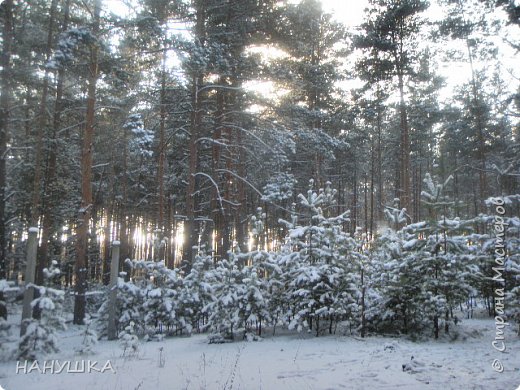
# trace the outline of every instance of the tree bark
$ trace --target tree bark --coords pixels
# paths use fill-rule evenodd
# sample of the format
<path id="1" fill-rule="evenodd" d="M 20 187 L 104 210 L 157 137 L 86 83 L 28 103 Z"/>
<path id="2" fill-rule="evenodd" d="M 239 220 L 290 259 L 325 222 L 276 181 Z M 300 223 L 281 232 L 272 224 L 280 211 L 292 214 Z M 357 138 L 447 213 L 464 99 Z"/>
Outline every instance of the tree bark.
<path id="1" fill-rule="evenodd" d="M 159 235 L 158 239 L 162 240 L 164 236 L 164 211 L 165 207 L 164 202 L 164 180 L 165 158 L 166 147 L 165 136 L 166 106 L 166 49 L 164 49 L 163 54 L 161 74 L 160 106 L 159 142 L 158 147 L 157 187 L 158 202 L 157 223 L 157 234 Z M 166 245 L 159 245 L 159 249 L 158 253 L 154 253 L 155 260 L 165 260 L 166 249 Z"/>
<path id="2" fill-rule="evenodd" d="M 410 148 L 409 131 L 406 105 L 404 95 L 404 84 L 403 75 L 399 73 L 399 78 L 400 108 L 400 127 L 401 133 L 400 142 L 400 193 L 401 207 L 406 208 L 407 212 L 411 213 L 410 204 Z"/>
<path id="3" fill-rule="evenodd" d="M 37 227 L 40 214 L 41 193 L 40 195 L 42 170 L 44 135 L 47 124 L 47 103 L 49 84 L 49 71 L 46 67 L 43 81 L 41 98 L 39 106 L 36 141 L 35 142 L 35 156 L 32 199 L 30 225 Z M 47 40 L 45 52 L 45 62 L 47 63 L 51 57 L 54 32 L 55 16 L 57 5 L 57 0 L 52 0 L 50 6 Z M 38 283 L 38 275 L 35 282 Z"/>
<path id="4" fill-rule="evenodd" d="M 221 184 L 222 186 L 224 181 L 220 180 L 220 175 L 218 171 L 220 167 L 222 132 L 222 124 L 224 115 L 225 89 L 219 88 L 216 92 L 216 95 L 215 127 L 213 133 L 212 158 L 212 175 L 219 188 L 213 186 L 212 190 L 211 209 L 213 216 L 213 220 L 214 224 L 213 229 L 213 248 L 215 251 L 215 260 L 222 258 L 221 246 L 223 229 L 222 222 L 224 218 L 223 212 L 225 212 L 223 206 L 219 201 Z M 222 75 L 219 80 L 219 85 L 225 84 Z"/>
<path id="5" fill-rule="evenodd" d="M 3 9 L 3 25 L 2 38 L 3 44 L 0 62 L 2 69 L 1 77 L 0 108 L 0 279 L 7 279 L 7 261 L 6 257 L 7 253 L 6 248 L 7 239 L 6 234 L 6 171 L 8 123 L 12 90 L 11 89 L 11 54 L 13 39 L 13 0 L 6 0 L 0 5 Z M 0 316 L 7 319 L 7 311 L 3 299 L 3 292 L 0 292 Z"/>
<path id="6" fill-rule="evenodd" d="M 58 71 L 57 77 L 53 118 L 53 123 L 49 135 L 49 140 L 47 161 L 44 180 L 44 185 L 42 211 L 42 232 L 40 253 L 41 261 L 47 265 L 49 262 L 49 245 L 53 230 L 54 218 L 53 211 L 55 202 L 54 195 L 54 189 L 56 181 L 57 157 L 57 134 L 60 129 L 62 120 L 64 83 L 65 75 L 65 71 L 62 66 Z M 68 29 L 70 6 L 70 0 L 66 0 L 64 7 L 64 14 L 62 32 Z"/>
<path id="7" fill-rule="evenodd" d="M 196 195 L 197 180 L 196 176 L 198 165 L 198 139 L 202 118 L 201 91 L 204 81 L 202 70 L 195 70 L 192 76 L 192 105 L 190 119 L 189 162 L 188 173 L 188 184 L 186 190 L 186 219 L 184 228 L 185 234 L 185 241 L 183 249 L 183 265 L 185 272 L 189 272 L 193 263 L 194 257 L 194 252 L 193 247 L 198 243 L 198 231 L 195 220 L 196 214 Z M 202 1 L 198 0 L 195 4 L 197 8 L 196 15 L 196 23 L 195 32 L 196 38 L 201 46 L 204 44 L 205 30 L 205 9 Z"/>
<path id="8" fill-rule="evenodd" d="M 477 139 L 478 147 L 477 156 L 479 163 L 479 189 L 480 201 L 478 210 L 485 213 L 486 209 L 484 202 L 486 198 L 487 194 L 486 159 L 484 126 L 480 104 L 480 96 L 478 91 L 477 84 L 473 63 L 473 56 L 470 44 L 469 39 L 466 39 L 466 43 L 471 71 L 472 101 L 475 118 L 475 122 L 477 133 Z"/>
<path id="9" fill-rule="evenodd" d="M 82 176 L 81 185 L 82 198 L 79 212 L 77 228 L 77 241 L 75 271 L 75 285 L 74 324 L 83 324 L 85 315 L 85 296 L 87 280 L 86 276 L 87 270 L 88 239 L 89 225 L 93 206 L 92 191 L 92 177 L 93 143 L 94 139 L 95 123 L 96 86 L 98 75 L 98 49 L 96 43 L 91 48 L 88 83 L 86 120 L 83 138 L 81 165 Z M 93 32 L 96 37 L 99 31 L 101 0 L 95 0 L 94 9 L 94 21 Z"/>
<path id="10" fill-rule="evenodd" d="M 43 84 L 38 116 L 37 133 L 35 145 L 35 161 L 33 183 L 33 188 L 30 223 L 31 226 L 38 227 L 38 223 L 40 218 L 41 194 L 41 181 L 42 171 L 44 136 L 45 131 L 48 124 L 47 107 L 47 103 L 49 84 L 49 72 L 46 68 L 44 76 Z M 50 60 L 52 51 L 54 24 L 55 26 L 55 16 L 57 5 L 57 0 L 52 0 L 50 7 L 47 40 L 45 52 L 45 60 L 46 64 Z M 35 282 L 38 285 L 42 285 L 44 280 L 43 275 L 43 271 L 47 264 L 47 256 L 40 254 L 37 259 Z M 39 308 L 35 308 L 35 313 L 38 318 L 40 314 Z M 35 298 L 39 296 L 39 292 L 35 290 Z"/>
<path id="11" fill-rule="evenodd" d="M 157 228 L 162 231 L 164 227 L 164 175 L 165 153 L 166 146 L 165 143 L 165 132 L 166 110 L 165 104 L 166 96 L 166 49 L 163 53 L 161 77 L 160 106 L 160 119 L 159 134 L 158 157 L 157 182 L 158 184 L 158 203 Z"/>

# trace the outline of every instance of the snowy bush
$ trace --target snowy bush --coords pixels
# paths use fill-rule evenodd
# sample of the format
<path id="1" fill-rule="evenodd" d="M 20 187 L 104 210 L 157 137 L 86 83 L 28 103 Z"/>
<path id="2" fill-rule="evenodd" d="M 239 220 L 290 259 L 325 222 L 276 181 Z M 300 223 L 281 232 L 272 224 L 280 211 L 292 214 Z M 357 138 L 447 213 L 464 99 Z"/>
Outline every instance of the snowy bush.
<path id="1" fill-rule="evenodd" d="M 418 258 L 413 255 L 407 255 L 403 253 L 403 245 L 402 232 L 396 232 L 389 229 L 376 240 L 372 253 L 372 260 L 374 264 L 374 286 L 378 294 L 373 305 L 368 312 L 369 322 L 375 331 L 386 332 L 402 332 L 417 331 L 423 327 L 423 322 L 420 313 L 420 304 L 417 299 L 421 292 L 420 275 L 415 275 L 414 271 Z"/>
<path id="2" fill-rule="evenodd" d="M 139 347 L 139 342 L 138 338 L 136 334 L 135 324 L 132 320 L 124 329 L 124 330 L 120 332 L 119 337 L 120 344 L 123 349 L 123 353 L 122 356 L 127 357 L 132 357 L 137 355 Z"/>
<path id="3" fill-rule="evenodd" d="M 123 330 L 132 322 L 136 333 L 146 333 L 149 338 L 154 338 L 156 334 L 165 334 L 185 330 L 189 335 L 194 325 L 199 321 L 203 302 L 207 300 L 204 291 L 208 291 L 208 284 L 202 282 L 203 272 L 198 274 L 197 267 L 187 276 L 183 279 L 178 276 L 178 270 L 168 269 L 163 262 L 143 261 L 129 261 L 132 271 L 132 279 L 127 282 L 119 277 L 117 287 L 117 321 L 119 330 Z M 108 300 L 99 308 L 96 328 L 100 335 L 106 335 L 108 319 Z"/>
<path id="4" fill-rule="evenodd" d="M 19 341 L 17 359 L 36 360 L 39 354 L 45 354 L 59 351 L 58 344 L 57 331 L 66 329 L 65 319 L 62 316 L 62 304 L 64 295 L 63 291 L 45 287 L 38 287 L 40 296 L 31 302 L 31 308 L 39 307 L 41 315 L 40 319 L 27 319 L 23 321 L 26 327 L 26 331 Z"/>
<path id="5" fill-rule="evenodd" d="M 5 279 L 0 279 L 0 319 L 8 320 L 7 319 L 7 303 L 4 296 L 6 290 L 9 289 L 9 285 Z"/>
<path id="6" fill-rule="evenodd" d="M 4 318 L 0 317 L 0 361 L 8 360 L 10 353 L 7 347 L 7 342 L 10 332 L 10 326 Z"/>
<path id="7" fill-rule="evenodd" d="M 188 334 L 191 334 L 192 330 L 195 329 L 200 332 L 204 325 L 205 318 L 207 314 L 203 312 L 203 308 L 215 300 L 214 293 L 214 274 L 209 271 L 214 269 L 212 257 L 207 255 L 197 255 L 190 272 L 186 275 L 178 292 L 177 313 L 177 324 L 180 329 L 185 329 Z"/>
<path id="8" fill-rule="evenodd" d="M 330 183 L 318 193 L 312 188 L 314 184 L 311 180 L 307 196 L 299 195 L 301 209 L 306 216 L 305 224 L 301 224 L 294 215 L 291 222 L 283 221 L 290 231 L 286 241 L 291 249 L 285 251 L 286 255 L 280 258 L 280 267 L 284 269 L 283 283 L 286 288 L 285 294 L 290 306 L 286 318 L 290 319 L 289 328 L 300 331 L 305 328 L 312 329 L 314 323 L 316 335 L 320 335 L 320 321 L 329 321 L 329 330 L 332 331 L 332 324 L 352 314 L 352 310 L 359 294 L 355 281 L 356 275 L 355 259 L 353 252 L 355 245 L 353 239 L 343 230 L 343 226 L 348 220 L 347 213 L 334 217 L 327 216 L 335 200 L 336 191 L 331 188 Z"/>
<path id="9" fill-rule="evenodd" d="M 93 347 L 97 344 L 98 340 L 98 336 L 96 331 L 92 328 L 92 322 L 86 319 L 85 324 L 86 326 L 83 335 L 82 342 L 80 347 L 75 350 L 79 354 L 85 355 L 93 353 Z"/>
<path id="10" fill-rule="evenodd" d="M 242 317 L 240 311 L 241 298 L 244 294 L 245 288 L 243 282 L 244 275 L 238 268 L 235 257 L 230 260 L 221 260 L 216 268 L 210 272 L 214 277 L 214 299 L 201 310 L 208 315 L 208 321 L 205 328 L 210 330 L 211 334 L 220 334 L 223 338 L 232 340 L 239 327 L 245 325 Z"/>
<path id="11" fill-rule="evenodd" d="M 271 314 L 269 311 L 269 296 L 266 288 L 265 281 L 261 280 L 258 276 L 256 268 L 252 268 L 246 267 L 243 273 L 247 276 L 243 279 L 244 287 L 242 291 L 242 296 L 239 297 L 239 316 L 244 322 L 246 332 L 251 333 L 254 325 L 254 331 L 259 335 L 261 335 L 262 329 L 262 323 L 267 323 L 268 325 L 271 321 Z"/>
<path id="12" fill-rule="evenodd" d="M 470 253 L 468 245 L 468 233 L 471 232 L 470 221 L 463 221 L 457 218 L 451 219 L 446 216 L 453 204 L 444 194 L 444 190 L 450 178 L 442 184 L 436 183 L 428 173 L 425 179 L 425 189 L 422 193 L 423 202 L 428 212 L 428 216 L 426 220 L 407 225 L 397 232 L 390 230 L 381 237 L 376 245 L 379 249 L 375 252 L 380 276 L 377 282 L 379 289 L 379 310 L 374 316 L 378 325 L 384 329 L 389 330 L 416 333 L 433 328 L 434 337 L 439 338 L 439 329 L 443 321 L 445 331 L 449 332 L 450 325 L 453 321 L 453 310 L 470 296 L 476 294 L 474 286 L 480 275 L 474 256 Z M 398 216 L 404 213 L 393 212 L 386 215 L 394 218 L 390 221 L 395 227 L 406 220 Z"/>

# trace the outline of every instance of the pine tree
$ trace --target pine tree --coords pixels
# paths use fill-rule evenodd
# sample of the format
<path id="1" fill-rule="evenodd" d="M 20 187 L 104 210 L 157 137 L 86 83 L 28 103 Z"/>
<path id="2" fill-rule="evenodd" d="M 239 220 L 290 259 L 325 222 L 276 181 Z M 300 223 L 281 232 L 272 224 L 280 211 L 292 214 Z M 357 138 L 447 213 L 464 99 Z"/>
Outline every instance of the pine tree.
<path id="1" fill-rule="evenodd" d="M 206 315 L 202 310 L 215 299 L 213 294 L 214 290 L 212 274 L 214 267 L 212 257 L 208 255 L 198 255 L 189 273 L 182 280 L 182 286 L 178 293 L 178 320 L 180 329 L 186 329 L 187 333 L 190 334 L 194 328 L 199 332 L 203 329 Z"/>
<path id="2" fill-rule="evenodd" d="M 410 332 L 416 332 L 424 328 L 424 322 L 421 317 L 420 304 L 417 298 L 421 293 L 421 275 L 414 275 L 415 267 L 421 261 L 413 254 L 406 254 L 404 246 L 406 242 L 404 231 L 389 227 L 376 241 L 372 250 L 372 257 L 374 265 L 373 283 L 376 296 L 372 307 L 367 314 L 370 323 L 380 332 L 402 332 L 406 334 Z M 393 227 L 397 223 L 407 222 L 405 218 L 398 216 L 405 211 L 395 209 L 393 214 L 388 213 L 387 216 L 395 216 L 389 221 Z"/>
<path id="3" fill-rule="evenodd" d="M 7 177 L 6 167 L 8 136 L 8 129 L 9 117 L 13 87 L 12 82 L 12 73 L 11 59 L 13 47 L 14 17 L 13 19 L 14 4 L 13 0 L 7 0 L 1 4 L 1 19 L 3 23 L 2 34 L 2 42 L 1 65 L 2 71 L 0 77 L 1 88 L 0 97 L 0 279 L 7 279 L 7 266 L 6 246 L 7 242 L 6 221 L 6 199 Z M 2 291 L 0 294 L 0 313 L 2 317 L 7 318 L 7 312 Z"/>
<path id="4" fill-rule="evenodd" d="M 412 68 L 414 63 L 417 59 L 415 53 L 415 44 L 421 23 L 420 14 L 428 8 L 428 2 L 417 0 L 398 1 L 392 0 L 387 1 L 371 1 L 367 16 L 367 20 L 363 25 L 366 34 L 355 36 L 355 46 L 366 51 L 366 59 L 363 63 L 374 77 L 392 82 L 395 81 L 399 98 L 400 141 L 398 178 L 396 178 L 397 188 L 397 196 L 401 201 L 401 206 L 405 208 L 410 212 L 411 199 L 410 176 L 410 154 L 411 150 L 409 120 L 406 85 L 407 78 L 413 73 Z"/>
<path id="5" fill-rule="evenodd" d="M 311 330 L 314 324 L 317 337 L 323 329 L 319 323 L 328 320 L 331 324 L 352 314 L 354 302 L 359 294 L 352 279 L 355 269 L 351 252 L 354 248 L 353 241 L 343 229 L 348 213 L 344 213 L 336 217 L 328 217 L 332 208 L 337 191 L 332 189 L 330 183 L 318 193 L 313 189 L 314 183 L 311 179 L 309 189 L 306 197 L 301 194 L 298 196 L 302 210 L 307 219 L 305 225 L 301 225 L 295 217 L 292 222 L 284 221 L 288 229 L 288 243 L 293 249 L 286 256 L 280 258 L 280 266 L 285 274 L 286 295 L 291 307 L 289 328 L 300 331 L 304 328 Z"/>
<path id="6" fill-rule="evenodd" d="M 76 353 L 84 355 L 82 354 L 88 355 L 94 353 L 93 348 L 98 342 L 98 337 L 97 332 L 93 329 L 91 320 L 87 320 L 85 325 L 86 325 L 83 335 L 81 346 L 76 349 Z"/>
<path id="7" fill-rule="evenodd" d="M 19 341 L 17 355 L 18 359 L 35 360 L 42 354 L 46 354 L 59 351 L 58 342 L 57 331 L 66 329 L 65 319 L 63 318 L 62 307 L 64 300 L 64 291 L 49 287 L 37 286 L 40 295 L 30 303 L 33 309 L 37 308 L 40 313 L 40 319 L 25 319 L 26 323 L 26 331 Z M 56 276 L 60 272 L 55 267 L 54 263 L 50 269 L 43 269 L 48 283 L 52 277 Z"/>
<path id="8" fill-rule="evenodd" d="M 90 59 L 87 106 L 85 121 L 85 129 L 83 139 L 81 159 L 81 189 L 82 199 L 78 217 L 76 260 L 75 267 L 76 284 L 75 289 L 74 324 L 83 324 L 85 317 L 85 294 L 87 287 L 88 243 L 88 233 L 93 204 L 92 189 L 92 171 L 94 132 L 95 109 L 96 99 L 96 86 L 99 74 L 98 51 L 97 45 L 92 45 L 90 53 Z M 94 36 L 99 32 L 100 24 L 101 0 L 95 0 L 94 7 L 94 19 L 93 32 Z"/>
<path id="9" fill-rule="evenodd" d="M 262 324 L 271 324 L 271 314 L 269 311 L 269 295 L 266 287 L 267 283 L 258 276 L 257 269 L 253 267 L 248 267 L 243 270 L 246 272 L 246 276 L 243 280 L 245 287 L 242 297 L 240 297 L 240 315 L 244 320 L 246 329 L 246 333 L 252 334 L 253 327 L 258 336 L 262 336 Z"/>
<path id="10" fill-rule="evenodd" d="M 235 256 L 229 260 L 223 259 L 218 264 L 212 272 L 214 279 L 214 299 L 201 310 L 208 315 L 208 321 L 205 327 L 210 330 L 211 334 L 209 339 L 210 343 L 228 341 L 234 339 L 235 335 L 245 324 L 244 317 L 240 311 L 242 303 L 240 299 L 244 296 L 245 288 L 243 281 L 245 275 L 238 267 Z"/>
<path id="11" fill-rule="evenodd" d="M 135 324 L 132 320 L 127 326 L 125 326 L 124 330 L 120 332 L 119 337 L 120 344 L 123 349 L 123 353 L 122 356 L 127 357 L 134 357 L 138 355 L 139 349 L 139 340 L 136 334 Z"/>
<path id="12" fill-rule="evenodd" d="M 435 183 L 428 173 L 424 180 L 426 189 L 422 191 L 423 203 L 428 211 L 428 220 L 405 226 L 403 230 L 405 234 L 405 242 L 403 246 L 407 253 L 414 258 L 412 263 L 413 271 L 416 275 L 421 275 L 420 282 L 421 291 L 419 299 L 422 307 L 422 314 L 433 322 L 433 331 L 435 339 L 439 337 L 440 319 L 444 318 L 445 332 L 449 333 L 449 326 L 452 321 L 452 314 L 453 308 L 475 293 L 472 279 L 478 275 L 478 270 L 473 257 L 467 253 L 466 237 L 461 236 L 463 232 L 468 231 L 468 222 L 462 221 L 458 218 L 452 219 L 446 216 L 453 204 L 444 194 L 445 187 L 452 178 L 450 176 L 443 184 Z"/>
<path id="13" fill-rule="evenodd" d="M 297 191 L 305 191 L 306 182 L 310 177 L 314 177 L 318 186 L 324 186 L 326 176 L 339 153 L 347 146 L 340 136 L 344 118 L 343 107 L 338 98 L 343 93 L 336 85 L 345 77 L 337 70 L 344 62 L 347 50 L 339 47 L 346 36 L 345 28 L 333 20 L 332 15 L 326 13 L 319 2 L 315 0 L 306 0 L 297 4 L 283 3 L 275 12 L 274 24 L 272 28 L 273 42 L 287 54 L 274 61 L 268 69 L 270 78 L 288 91 L 281 98 L 276 113 L 279 121 L 295 132 L 296 153 L 290 162 L 290 172 L 299 184 Z"/>

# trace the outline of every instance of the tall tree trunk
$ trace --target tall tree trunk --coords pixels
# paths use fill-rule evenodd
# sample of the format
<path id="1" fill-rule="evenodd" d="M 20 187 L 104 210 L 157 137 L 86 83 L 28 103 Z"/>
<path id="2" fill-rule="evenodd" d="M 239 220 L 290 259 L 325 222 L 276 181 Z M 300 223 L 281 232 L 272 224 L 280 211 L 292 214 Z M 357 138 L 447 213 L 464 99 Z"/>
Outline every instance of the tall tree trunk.
<path id="1" fill-rule="evenodd" d="M 57 135 L 61 125 L 61 117 L 63 109 L 63 99 L 65 71 L 62 66 L 58 71 L 57 77 L 53 118 L 53 123 L 49 133 L 48 153 L 45 174 L 44 183 L 42 215 L 42 232 L 40 253 L 41 261 L 45 264 L 49 264 L 49 246 L 54 224 L 54 218 L 53 211 L 55 202 L 54 195 L 54 189 L 56 181 L 57 157 Z M 66 0 L 64 7 L 64 16 L 63 20 L 62 31 L 66 31 L 68 28 L 70 7 L 70 0 Z"/>
<path id="2" fill-rule="evenodd" d="M 241 252 L 246 252 L 248 248 L 247 216 L 247 211 L 246 207 L 247 203 L 247 198 L 244 180 L 239 179 L 237 182 L 237 198 L 238 208 L 236 211 L 236 220 L 235 225 L 237 230 L 236 237 L 239 248 Z M 237 145 L 239 149 L 238 154 L 238 167 L 237 169 L 239 178 L 245 178 L 246 174 L 245 159 L 246 161 L 245 149 L 242 145 L 243 139 L 241 130 L 237 135 Z"/>
<path id="3" fill-rule="evenodd" d="M 166 108 L 166 49 L 164 49 L 163 54 L 161 74 L 160 108 L 159 140 L 158 149 L 157 187 L 158 197 L 157 229 L 158 239 L 162 240 L 164 236 L 164 211 L 165 207 L 164 202 L 164 177 L 165 155 L 166 151 L 165 134 Z M 158 260 L 165 260 L 166 246 L 160 244 L 158 253 L 154 253 L 154 257 Z"/>
<path id="4" fill-rule="evenodd" d="M 401 17 L 399 21 L 399 33 L 396 42 L 396 50 L 394 53 L 394 57 L 396 65 L 396 71 L 398 79 L 398 86 L 400 102 L 399 103 L 400 127 L 400 139 L 399 162 L 399 191 L 400 207 L 407 210 L 408 215 L 414 215 L 411 209 L 410 174 L 410 154 L 411 150 L 410 145 L 408 117 L 407 116 L 407 107 L 405 99 L 404 86 L 405 69 L 404 68 L 406 59 L 405 58 L 404 46 L 403 41 L 404 21 Z"/>
<path id="5" fill-rule="evenodd" d="M 119 224 L 120 228 L 119 235 L 119 239 L 121 244 L 120 251 L 120 256 L 123 261 L 128 258 L 132 258 L 129 233 L 130 230 L 128 225 L 127 220 L 131 216 L 128 209 L 128 130 L 125 126 L 123 129 L 122 149 L 122 167 L 121 184 L 122 198 L 119 204 Z M 125 265 L 120 263 L 120 267 Z"/>
<path id="6" fill-rule="evenodd" d="M 89 225 L 93 206 L 92 191 L 92 169 L 93 151 L 95 110 L 96 96 L 96 86 L 98 75 L 98 49 L 96 45 L 90 47 L 91 55 L 89 69 L 86 118 L 85 128 L 83 138 L 81 165 L 82 176 L 81 185 L 82 198 L 79 213 L 77 231 L 77 247 L 76 252 L 75 275 L 76 279 L 75 292 L 74 317 L 73 322 L 76 324 L 83 324 L 85 315 L 85 296 L 87 280 L 86 281 Z M 96 37 L 99 31 L 101 0 L 95 0 L 94 9 L 94 20 L 93 33 Z"/>
<path id="7" fill-rule="evenodd" d="M 164 49 L 162 63 L 161 80 L 160 103 L 160 120 L 159 133 L 158 156 L 157 182 L 158 188 L 158 204 L 157 227 L 162 231 L 164 223 L 164 175 L 165 153 L 166 146 L 165 143 L 165 132 L 166 110 L 166 51 Z"/>
<path id="8" fill-rule="evenodd" d="M 479 212 L 485 212 L 486 209 L 484 201 L 487 195 L 486 159 L 486 153 L 484 127 L 480 102 L 480 95 L 478 91 L 477 82 L 473 64 L 473 56 L 469 39 L 466 39 L 466 43 L 470 65 L 471 71 L 472 101 L 473 109 L 475 117 L 475 122 L 477 133 L 477 139 L 478 147 L 477 156 L 479 164 L 479 193 L 480 197 L 479 208 Z"/>
<path id="9" fill-rule="evenodd" d="M 351 224 L 351 234 L 355 234 L 358 223 L 358 189 L 357 184 L 358 186 L 357 179 L 357 166 L 354 162 L 354 167 L 353 188 L 352 213 Z"/>
<path id="10" fill-rule="evenodd" d="M 110 250 L 112 238 L 111 229 L 112 219 L 112 215 L 114 211 L 113 203 L 112 201 L 105 210 L 105 221 L 104 234 L 105 238 L 103 251 L 103 255 L 101 269 L 101 281 L 104 285 L 108 285 L 110 281 L 110 269 L 109 265 L 110 257 Z"/>
<path id="11" fill-rule="evenodd" d="M 222 235 L 222 249 L 221 247 L 222 257 L 227 257 L 228 252 L 231 250 L 231 236 L 232 232 L 231 225 L 232 221 L 231 214 L 231 206 L 230 202 L 232 201 L 231 196 L 232 195 L 231 186 L 232 177 L 230 173 L 232 169 L 232 156 L 230 151 L 231 147 L 232 131 L 230 127 L 225 127 L 223 135 L 225 142 L 228 147 L 224 154 L 225 165 L 224 182 L 224 199 L 226 202 L 224 205 L 224 211 L 222 217 L 223 232 Z"/>
<path id="12" fill-rule="evenodd" d="M 380 98 L 380 91 L 378 86 L 377 93 L 378 104 L 377 115 L 377 179 L 378 183 L 377 198 L 377 220 L 380 221 L 383 219 L 383 177 L 382 172 L 383 168 L 382 157 L 382 120 L 381 105 L 379 104 Z"/>
<path id="13" fill-rule="evenodd" d="M 192 106 L 190 120 L 189 161 L 188 174 L 188 184 L 186 190 L 186 208 L 185 235 L 186 237 L 183 250 L 183 256 L 185 272 L 189 271 L 193 263 L 194 257 L 193 247 L 197 244 L 198 238 L 198 232 L 195 219 L 196 213 L 196 194 L 197 180 L 196 176 L 198 165 L 198 140 L 202 118 L 201 91 L 204 81 L 202 70 L 196 70 L 192 76 Z M 197 9 L 196 14 L 196 23 L 195 32 L 196 38 L 201 46 L 204 44 L 205 28 L 205 11 L 203 2 L 200 0 L 196 0 L 195 5 Z"/>
<path id="14" fill-rule="evenodd" d="M 400 141 L 400 184 L 399 188 L 401 204 L 399 205 L 403 208 L 406 208 L 407 212 L 412 215 L 410 207 L 410 150 L 409 130 L 408 123 L 406 105 L 404 95 L 404 84 L 403 75 L 399 73 L 399 78 L 400 108 L 399 106 L 400 114 L 400 128 L 401 132 Z"/>
<path id="15" fill-rule="evenodd" d="M 364 195 L 364 220 L 365 240 L 369 239 L 368 238 L 368 232 L 369 226 L 368 215 L 368 181 L 366 171 L 364 174 L 363 184 L 364 190 L 363 197 Z"/>
<path id="16" fill-rule="evenodd" d="M 211 207 L 211 211 L 213 215 L 213 240 L 212 244 L 215 251 L 215 260 L 222 258 L 221 246 L 223 228 L 222 224 L 224 217 L 223 213 L 225 213 L 224 208 L 219 199 L 221 197 L 220 190 L 224 184 L 219 172 L 221 153 L 222 131 L 222 123 L 224 119 L 224 112 L 225 96 L 226 90 L 223 88 L 219 88 L 216 92 L 216 95 L 215 127 L 213 133 L 212 158 L 212 176 L 219 187 L 213 186 L 212 190 Z M 219 80 L 219 85 L 224 85 L 224 78 L 221 76 Z"/>
<path id="17" fill-rule="evenodd" d="M 366 289 L 365 285 L 364 270 L 362 266 L 361 271 L 361 337 L 363 338 L 365 337 L 366 329 L 366 316 L 365 297 Z"/>
<path id="18" fill-rule="evenodd" d="M 1 75 L 0 110 L 0 279 L 7 279 L 7 261 L 6 257 L 7 253 L 6 248 L 7 239 L 6 234 L 6 172 L 8 121 L 9 117 L 9 107 L 12 93 L 11 86 L 11 54 L 13 39 L 13 0 L 6 0 L 0 5 L 3 9 L 3 25 L 2 38 L 3 44 L 0 62 L 2 69 Z M 7 319 L 7 311 L 3 299 L 3 292 L 0 292 L 0 317 Z"/>
<path id="19" fill-rule="evenodd" d="M 31 209 L 31 215 L 30 222 L 31 226 L 38 227 L 38 223 L 40 218 L 41 194 L 41 181 L 44 146 L 44 134 L 48 124 L 47 107 L 47 103 L 49 84 L 49 72 L 46 68 L 44 76 L 43 84 L 38 116 L 37 133 L 35 145 L 35 161 L 33 183 L 33 189 Z M 54 24 L 55 26 L 55 16 L 57 5 L 57 0 L 52 0 L 50 7 L 47 40 L 45 52 L 45 60 L 46 64 L 50 60 L 52 51 Z M 35 282 L 38 286 L 43 284 L 43 271 L 47 264 L 47 258 L 40 253 L 37 259 Z M 35 298 L 39 295 L 35 290 Z"/>
<path id="20" fill-rule="evenodd" d="M 40 214 L 41 193 L 40 195 L 41 184 L 43 152 L 44 136 L 48 121 L 47 111 L 47 103 L 49 84 L 49 70 L 46 68 L 45 70 L 39 107 L 36 138 L 35 143 L 35 161 L 33 183 L 33 187 L 30 224 L 32 226 L 37 226 Z M 53 41 L 53 36 L 55 21 L 55 16 L 57 5 L 57 0 L 52 0 L 50 5 L 48 29 L 47 40 L 45 52 L 45 64 L 49 61 L 51 57 Z M 38 285 L 38 277 L 36 277 L 36 282 Z"/>
<path id="21" fill-rule="evenodd" d="M 374 136 L 371 139 L 371 156 L 370 179 L 370 225 L 369 229 L 370 233 L 370 239 L 374 238 L 374 231 L 375 201 L 374 191 L 375 179 L 375 154 L 376 154 L 374 142 Z"/>

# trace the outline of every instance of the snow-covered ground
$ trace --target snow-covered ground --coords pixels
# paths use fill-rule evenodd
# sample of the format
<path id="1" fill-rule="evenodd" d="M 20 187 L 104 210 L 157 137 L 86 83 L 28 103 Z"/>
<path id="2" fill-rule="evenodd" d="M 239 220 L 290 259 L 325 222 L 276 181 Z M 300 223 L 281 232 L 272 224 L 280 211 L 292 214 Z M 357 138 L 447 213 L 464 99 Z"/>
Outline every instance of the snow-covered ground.
<path id="1" fill-rule="evenodd" d="M 239 341 L 228 344 L 208 344 L 206 335 L 170 338 L 160 341 L 142 342 L 137 357 L 122 357 L 122 349 L 118 341 L 102 341 L 94 346 L 94 354 L 83 356 L 76 355 L 73 349 L 81 344 L 82 327 L 71 326 L 60 338 L 61 352 L 47 357 L 46 360 L 97 361 L 100 369 L 108 359 L 117 373 L 107 372 L 44 374 L 34 371 L 28 374 L 16 373 L 16 361 L 0 363 L 0 386 L 6 390 L 47 389 L 57 390 L 108 389 L 112 390 L 239 389 L 296 389 L 457 389 L 516 390 L 520 384 L 520 340 L 509 326 L 506 333 L 507 353 L 500 353 L 491 346 L 495 333 L 494 321 L 489 319 L 463 320 L 459 328 L 460 336 L 455 342 L 446 340 L 414 342 L 403 338 L 379 337 L 360 338 L 349 336 L 327 336 L 316 338 L 306 334 L 267 335 L 262 341 Z M 503 373 L 494 372 L 490 363 L 497 358 L 501 359 L 505 368 Z"/>

